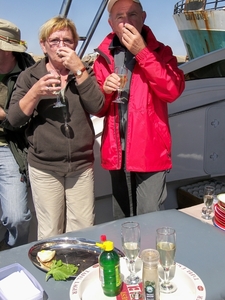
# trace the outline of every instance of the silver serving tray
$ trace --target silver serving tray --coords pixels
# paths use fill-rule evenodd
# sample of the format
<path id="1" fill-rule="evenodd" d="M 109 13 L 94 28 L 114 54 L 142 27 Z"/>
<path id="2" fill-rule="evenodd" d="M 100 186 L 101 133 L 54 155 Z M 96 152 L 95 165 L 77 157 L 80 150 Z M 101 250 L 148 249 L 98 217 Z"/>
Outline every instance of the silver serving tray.
<path id="1" fill-rule="evenodd" d="M 65 263 L 77 265 L 79 268 L 75 275 L 70 277 L 74 278 L 84 271 L 84 270 L 97 263 L 98 263 L 98 258 L 101 252 L 101 248 L 97 247 L 94 241 L 87 240 L 83 238 L 72 238 L 66 237 L 64 238 L 55 238 L 47 240 L 37 243 L 28 250 L 28 256 L 33 264 L 40 269 L 46 272 L 50 270 L 46 267 L 43 267 L 37 259 L 37 253 L 42 250 L 55 250 L 56 254 L 55 259 L 60 260 Z M 125 255 L 119 249 L 115 248 L 115 250 L 121 258 Z"/>

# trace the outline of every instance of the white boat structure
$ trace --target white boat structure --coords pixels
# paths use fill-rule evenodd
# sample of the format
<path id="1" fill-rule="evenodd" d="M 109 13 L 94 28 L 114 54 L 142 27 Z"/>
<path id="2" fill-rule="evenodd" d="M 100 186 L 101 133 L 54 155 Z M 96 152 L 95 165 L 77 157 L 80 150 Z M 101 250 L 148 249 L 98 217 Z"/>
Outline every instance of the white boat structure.
<path id="1" fill-rule="evenodd" d="M 174 19 L 180 34 L 183 40 L 189 59 L 192 59 L 198 57 L 215 50 L 220 49 L 225 47 L 225 0 L 183 0 L 176 3 L 174 7 Z"/>

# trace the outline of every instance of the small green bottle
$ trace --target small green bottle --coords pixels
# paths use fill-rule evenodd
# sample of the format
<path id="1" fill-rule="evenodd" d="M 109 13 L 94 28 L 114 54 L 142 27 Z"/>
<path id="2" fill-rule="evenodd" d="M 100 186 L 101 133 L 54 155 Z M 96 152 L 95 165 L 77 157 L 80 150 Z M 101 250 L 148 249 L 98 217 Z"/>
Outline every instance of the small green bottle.
<path id="1" fill-rule="evenodd" d="M 104 250 L 101 254 L 99 258 L 100 278 L 103 291 L 106 296 L 112 297 L 116 296 L 120 293 L 122 285 L 121 277 L 120 272 L 120 260 L 119 256 L 115 250 L 114 252 L 114 245 L 112 241 L 107 241 L 103 242 L 102 247 Z"/>

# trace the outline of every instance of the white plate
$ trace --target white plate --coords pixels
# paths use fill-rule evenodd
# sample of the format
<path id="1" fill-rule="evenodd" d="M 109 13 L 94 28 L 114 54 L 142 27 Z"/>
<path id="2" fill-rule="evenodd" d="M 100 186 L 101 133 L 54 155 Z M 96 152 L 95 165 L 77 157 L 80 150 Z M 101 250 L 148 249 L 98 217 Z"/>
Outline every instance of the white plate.
<path id="1" fill-rule="evenodd" d="M 177 286 L 177 291 L 171 294 L 160 294 L 160 300 L 181 300 L 199 300 L 197 299 L 205 300 L 206 294 L 205 286 L 199 276 L 191 270 L 181 264 L 177 263 L 176 271 L 175 276 L 173 280 Z M 96 265 L 92 266 L 81 273 L 73 282 L 70 289 L 70 300 L 88 300 L 92 299 L 105 300 L 116 300 L 116 297 L 108 297 L 104 295 L 101 286 L 99 278 L 99 267 L 97 263 Z M 121 270 L 122 276 L 127 276 L 129 272 L 128 271 L 126 262 L 125 258 L 121 258 Z M 141 277 L 142 270 L 141 272 L 142 265 L 141 260 L 138 260 L 136 266 L 136 270 L 139 276 Z"/>

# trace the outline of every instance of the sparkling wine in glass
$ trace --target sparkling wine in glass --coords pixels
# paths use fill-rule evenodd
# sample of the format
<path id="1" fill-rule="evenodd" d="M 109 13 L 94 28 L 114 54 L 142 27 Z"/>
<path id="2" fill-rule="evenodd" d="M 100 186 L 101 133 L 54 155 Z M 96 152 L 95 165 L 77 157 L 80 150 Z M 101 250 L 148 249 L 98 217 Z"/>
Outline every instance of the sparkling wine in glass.
<path id="1" fill-rule="evenodd" d="M 121 67 L 115 67 L 114 73 L 115 72 L 120 78 L 120 86 L 118 90 L 118 94 L 116 99 L 114 100 L 113 101 L 113 102 L 118 103 L 125 103 L 121 100 L 123 100 L 123 97 L 121 97 L 121 92 L 124 91 L 126 85 L 128 73 L 128 69 L 124 66 L 119 66 Z"/>
<path id="2" fill-rule="evenodd" d="M 177 288 L 175 284 L 171 282 L 172 277 L 175 275 L 175 268 L 174 270 L 175 263 L 176 241 L 176 233 L 174 229 L 169 227 L 161 227 L 163 228 L 158 228 L 156 232 L 156 247 L 159 253 L 160 257 L 160 264 L 163 269 L 163 279 L 160 285 L 160 291 L 163 293 L 171 293 L 176 292 Z"/>
<path id="3" fill-rule="evenodd" d="M 52 94 L 56 95 L 56 101 L 53 107 L 54 108 L 58 108 L 63 107 L 66 105 L 64 104 L 63 104 L 61 100 L 63 100 L 62 94 L 60 89 L 59 91 L 53 91 Z M 50 73 L 57 77 L 60 81 L 60 83 L 58 84 L 52 84 L 53 87 L 61 87 L 61 80 L 60 71 L 56 69 L 52 69 L 48 71 L 50 72 Z"/>
<path id="4" fill-rule="evenodd" d="M 203 199 L 205 207 L 202 208 L 202 218 L 208 220 L 212 219 L 211 212 L 212 214 L 212 208 L 214 197 L 215 192 L 215 188 L 213 186 L 207 185 L 204 188 L 204 192 Z"/>
<path id="5" fill-rule="evenodd" d="M 136 274 L 135 269 L 135 263 L 139 253 L 140 249 L 140 242 L 141 238 L 140 227 L 138 223 L 136 222 L 124 222 L 121 227 L 121 231 L 122 247 L 125 255 L 129 262 L 129 267 L 130 275 L 124 280 L 127 285 L 136 284 L 140 282 L 140 277 Z"/>

